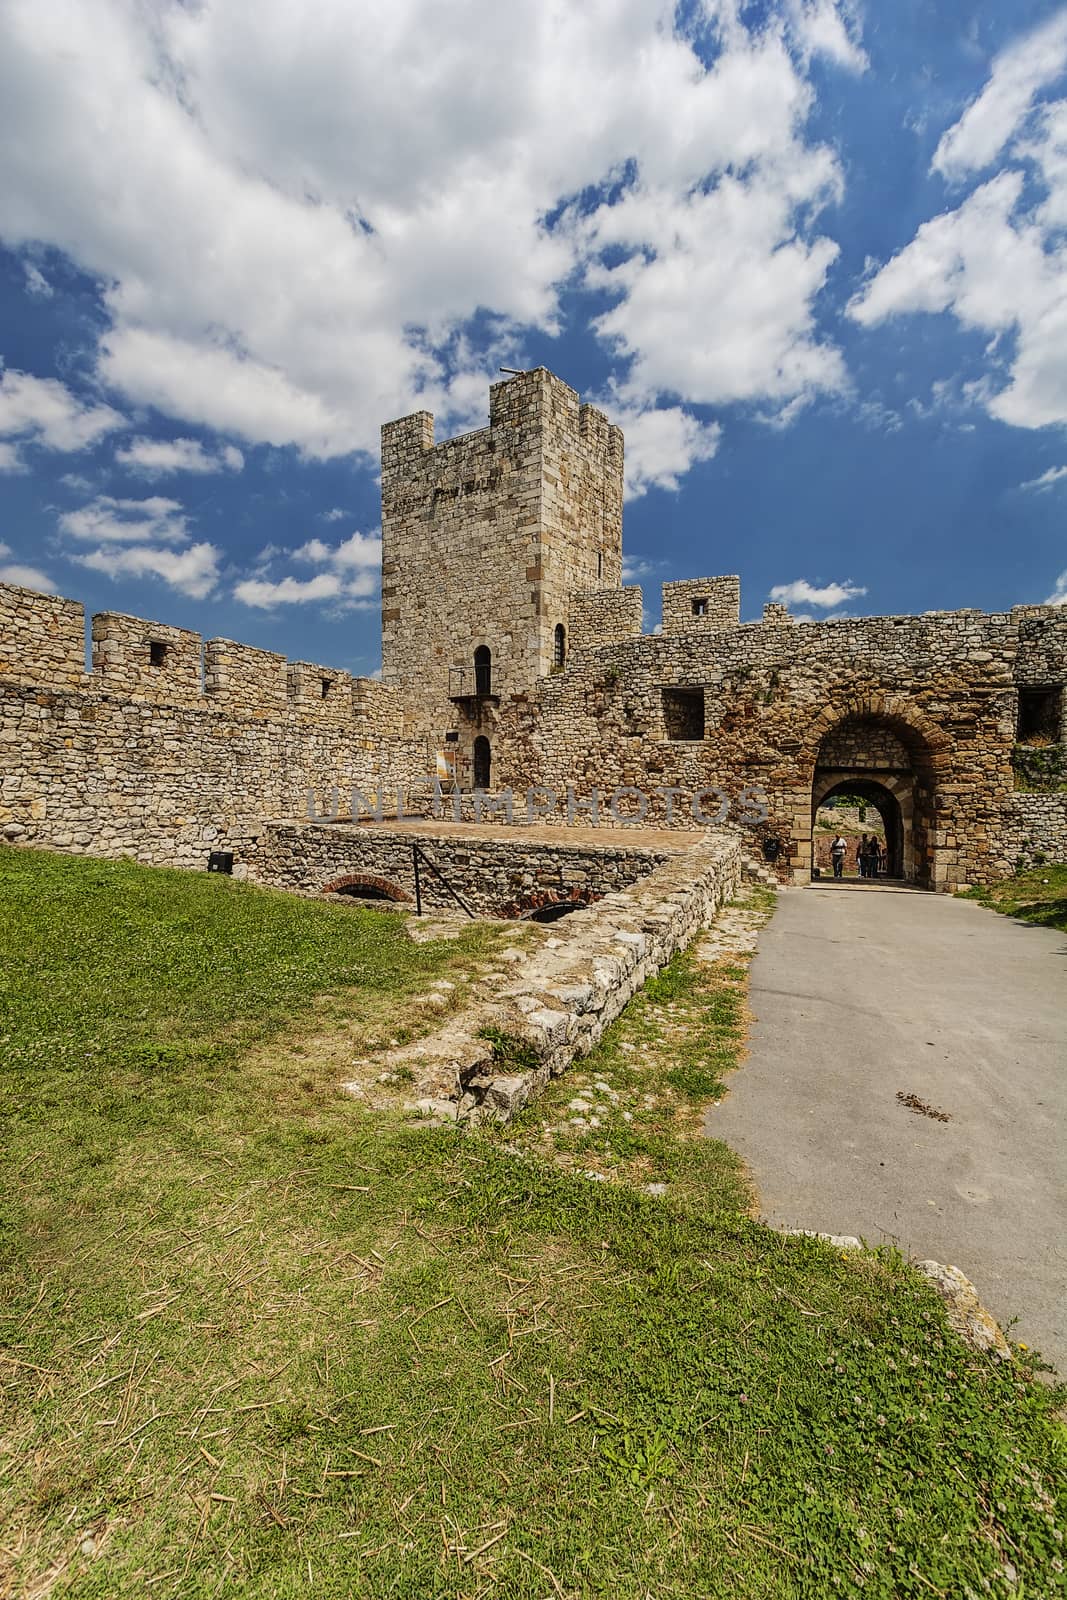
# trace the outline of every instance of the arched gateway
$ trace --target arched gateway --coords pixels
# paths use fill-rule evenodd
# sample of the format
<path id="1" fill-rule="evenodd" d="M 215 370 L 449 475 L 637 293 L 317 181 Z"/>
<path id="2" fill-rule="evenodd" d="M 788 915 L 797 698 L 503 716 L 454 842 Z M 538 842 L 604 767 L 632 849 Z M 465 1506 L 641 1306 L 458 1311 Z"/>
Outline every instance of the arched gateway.
<path id="1" fill-rule="evenodd" d="M 820 806 L 838 794 L 849 793 L 872 805 L 881 816 L 885 830 L 888 876 L 926 887 L 935 886 L 935 811 L 939 758 L 945 742 L 938 729 L 925 725 L 913 709 L 876 704 L 827 715 L 814 752 L 809 831 Z"/>

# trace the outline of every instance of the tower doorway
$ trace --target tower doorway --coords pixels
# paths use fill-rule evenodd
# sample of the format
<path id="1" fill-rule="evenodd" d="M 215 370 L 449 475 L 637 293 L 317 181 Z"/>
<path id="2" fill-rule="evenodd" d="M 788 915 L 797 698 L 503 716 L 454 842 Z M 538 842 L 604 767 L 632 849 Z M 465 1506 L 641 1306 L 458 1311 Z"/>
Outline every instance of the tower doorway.
<path id="1" fill-rule="evenodd" d="M 491 749 L 489 739 L 480 734 L 474 741 L 473 748 L 473 780 L 475 790 L 489 791 L 490 787 L 491 773 Z"/>

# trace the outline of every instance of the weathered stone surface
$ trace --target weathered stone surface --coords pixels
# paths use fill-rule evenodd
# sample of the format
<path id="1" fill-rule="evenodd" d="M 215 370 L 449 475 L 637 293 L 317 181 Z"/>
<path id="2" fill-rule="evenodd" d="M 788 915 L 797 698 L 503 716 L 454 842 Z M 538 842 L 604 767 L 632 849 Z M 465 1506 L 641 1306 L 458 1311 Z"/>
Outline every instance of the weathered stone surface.
<path id="1" fill-rule="evenodd" d="M 981 1303 L 975 1287 L 959 1268 L 930 1260 L 916 1262 L 917 1269 L 928 1278 L 945 1304 L 948 1321 L 954 1330 L 967 1345 L 977 1351 L 990 1353 L 1003 1360 L 1012 1360 L 1010 1348 L 997 1322 Z"/>
<path id="2" fill-rule="evenodd" d="M 1067 857 L 1067 793 L 1016 788 L 1035 763 L 1012 760 L 1020 740 L 1053 753 L 1066 749 L 1067 608 L 1032 606 L 992 615 L 969 610 L 796 625 L 771 605 L 760 622 L 740 623 L 738 579 L 723 575 L 665 584 L 662 633 L 641 635 L 641 591 L 621 586 L 622 434 L 558 378 L 540 368 L 492 386 L 488 428 L 437 444 L 427 412 L 386 424 L 383 430 L 383 682 L 302 661 L 113 612 L 92 619 L 92 671 L 86 671 L 85 614 L 76 602 L 0 585 L 0 836 L 7 841 L 201 868 L 211 850 L 230 852 L 241 875 L 300 874 L 270 826 L 301 821 L 309 788 L 327 815 L 369 810 L 427 812 L 435 770 L 443 777 L 445 815 L 459 821 L 507 820 L 503 788 L 517 791 L 516 820 L 600 830 L 620 856 L 616 875 L 604 853 L 591 874 L 579 859 L 532 858 L 479 908 L 513 916 L 571 897 L 582 903 L 634 881 L 625 821 L 696 834 L 720 824 L 737 829 L 757 864 L 766 846 L 782 879 L 808 876 L 813 804 L 842 784 L 868 781 L 900 812 L 899 864 L 906 877 L 938 890 L 991 880 L 1035 859 Z M 596 985 L 631 981 L 608 974 L 620 940 L 607 943 Z M 475 675 L 475 652 L 489 651 L 488 681 Z M 471 793 L 477 774 L 492 794 Z"/>

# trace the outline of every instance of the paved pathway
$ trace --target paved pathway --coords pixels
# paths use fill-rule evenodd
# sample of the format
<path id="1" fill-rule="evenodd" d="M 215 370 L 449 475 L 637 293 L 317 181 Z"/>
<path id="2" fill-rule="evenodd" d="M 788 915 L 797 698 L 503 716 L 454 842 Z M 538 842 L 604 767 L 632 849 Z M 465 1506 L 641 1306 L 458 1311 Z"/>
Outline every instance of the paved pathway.
<path id="1" fill-rule="evenodd" d="M 959 1266 L 971 1279 L 989 1308 L 1012 1334 L 1067 1372 L 1067 934 L 1020 925 L 969 902 L 913 890 L 831 883 L 784 891 L 751 968 L 751 1056 L 732 1078 L 728 1097 L 708 1113 L 707 1132 L 730 1143 L 748 1162 L 767 1221 L 898 1244 L 909 1253 Z M 909 1110 L 895 1098 L 900 1091 L 950 1114 L 947 1123 Z"/>

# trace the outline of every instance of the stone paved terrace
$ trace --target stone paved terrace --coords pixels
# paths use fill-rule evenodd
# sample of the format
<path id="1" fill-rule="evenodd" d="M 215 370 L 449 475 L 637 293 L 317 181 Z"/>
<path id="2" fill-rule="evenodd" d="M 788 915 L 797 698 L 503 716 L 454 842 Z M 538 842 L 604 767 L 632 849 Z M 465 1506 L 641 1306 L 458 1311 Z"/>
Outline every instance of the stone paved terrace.
<path id="1" fill-rule="evenodd" d="M 358 822 L 342 820 L 330 826 L 340 829 L 392 833 L 399 832 L 429 839 L 466 839 L 472 842 L 496 839 L 513 842 L 520 846 L 535 844 L 550 846 L 591 848 L 616 853 L 623 848 L 664 854 L 685 852 L 692 844 L 692 836 L 675 829 L 586 827 L 570 827 L 531 823 L 506 824 L 461 822 L 413 816 L 401 819 L 387 818 L 380 822 L 373 818 L 361 818 Z"/>

